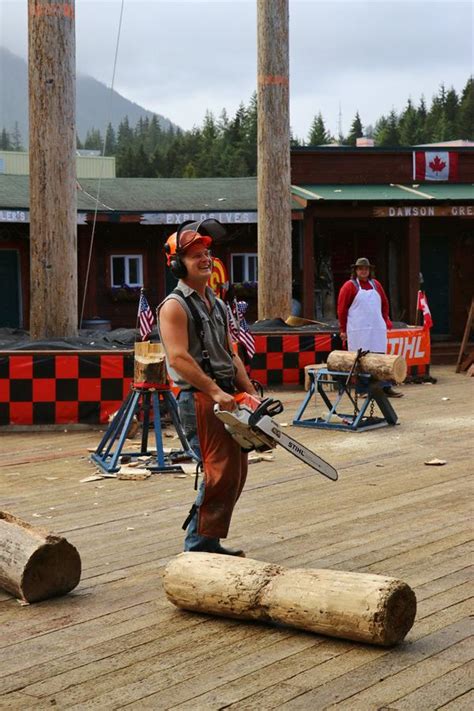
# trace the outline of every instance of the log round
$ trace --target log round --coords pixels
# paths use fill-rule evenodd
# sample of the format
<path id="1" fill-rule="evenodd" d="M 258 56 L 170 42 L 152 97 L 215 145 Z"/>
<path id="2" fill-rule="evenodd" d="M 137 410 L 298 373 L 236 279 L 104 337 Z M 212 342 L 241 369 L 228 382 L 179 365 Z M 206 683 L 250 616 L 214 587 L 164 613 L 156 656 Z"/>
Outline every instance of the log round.
<path id="1" fill-rule="evenodd" d="M 6 512 L 0 512 L 0 587 L 18 598 L 30 603 L 65 594 L 77 586 L 81 575 L 81 560 L 77 549 L 61 536 L 34 528 L 24 521 Z"/>
<path id="2" fill-rule="evenodd" d="M 406 379 L 407 371 L 407 365 L 405 359 L 400 355 L 391 355 L 374 353 L 370 353 L 360 359 L 356 372 L 372 375 L 377 380 L 383 380 L 401 383 Z M 327 366 L 329 371 L 344 372 L 350 372 L 357 354 L 356 352 L 334 350 L 329 355 L 327 359 Z"/>
<path id="3" fill-rule="evenodd" d="M 390 646 L 402 641 L 413 625 L 416 612 L 416 598 L 412 589 L 405 583 L 394 578 L 370 574 L 322 569 L 286 569 L 280 566 L 255 560 L 207 553 L 182 553 L 167 564 L 164 576 L 164 589 L 169 600 L 178 607 L 198 612 L 244 619 L 267 621 L 282 624 L 325 635 L 384 646 Z"/>

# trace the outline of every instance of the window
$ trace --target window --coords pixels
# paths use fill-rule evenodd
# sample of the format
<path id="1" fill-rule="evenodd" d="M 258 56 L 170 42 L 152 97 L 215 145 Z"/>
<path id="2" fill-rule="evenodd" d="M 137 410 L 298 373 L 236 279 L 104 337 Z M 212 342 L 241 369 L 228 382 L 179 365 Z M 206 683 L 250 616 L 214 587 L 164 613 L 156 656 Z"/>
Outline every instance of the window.
<path id="1" fill-rule="evenodd" d="M 111 255 L 111 275 L 112 287 L 130 286 L 135 287 L 143 286 L 143 272 L 142 255 Z"/>
<path id="2" fill-rule="evenodd" d="M 258 268 L 257 253 L 247 253 L 245 254 L 232 254 L 231 262 L 232 282 L 236 283 L 249 282 L 256 282 L 258 279 Z"/>

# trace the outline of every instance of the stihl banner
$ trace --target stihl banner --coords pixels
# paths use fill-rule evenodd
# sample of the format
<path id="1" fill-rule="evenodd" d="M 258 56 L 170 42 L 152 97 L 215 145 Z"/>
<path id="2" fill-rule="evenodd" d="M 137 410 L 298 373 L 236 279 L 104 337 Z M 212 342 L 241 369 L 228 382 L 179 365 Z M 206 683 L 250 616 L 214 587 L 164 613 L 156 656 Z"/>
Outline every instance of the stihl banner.
<path id="1" fill-rule="evenodd" d="M 402 355 L 405 359 L 408 366 L 430 364 L 430 339 L 429 330 L 422 327 L 411 329 L 396 329 L 387 331 L 387 354 L 392 355 Z"/>

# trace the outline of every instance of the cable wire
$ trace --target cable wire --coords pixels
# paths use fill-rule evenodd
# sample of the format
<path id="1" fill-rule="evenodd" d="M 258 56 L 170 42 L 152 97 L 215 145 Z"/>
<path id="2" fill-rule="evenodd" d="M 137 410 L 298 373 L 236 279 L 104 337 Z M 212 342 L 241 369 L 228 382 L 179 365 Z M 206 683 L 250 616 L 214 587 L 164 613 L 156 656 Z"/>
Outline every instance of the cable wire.
<path id="1" fill-rule="evenodd" d="M 103 159 L 105 156 L 107 137 L 107 126 L 104 132 L 104 140 L 102 152 L 102 158 L 100 167 L 95 208 L 89 249 L 88 260 L 84 284 L 84 288 L 80 319 L 78 328 L 82 328 L 85 304 L 87 292 L 90 269 L 92 253 L 94 242 L 97 217 L 99 206 L 99 201 L 104 163 Z M 110 118 L 111 110 L 111 106 L 113 95 L 117 63 L 124 8 L 125 0 L 121 0 L 121 6 L 115 51 L 113 69 L 109 97 L 109 101 L 107 109 L 107 113 Z"/>

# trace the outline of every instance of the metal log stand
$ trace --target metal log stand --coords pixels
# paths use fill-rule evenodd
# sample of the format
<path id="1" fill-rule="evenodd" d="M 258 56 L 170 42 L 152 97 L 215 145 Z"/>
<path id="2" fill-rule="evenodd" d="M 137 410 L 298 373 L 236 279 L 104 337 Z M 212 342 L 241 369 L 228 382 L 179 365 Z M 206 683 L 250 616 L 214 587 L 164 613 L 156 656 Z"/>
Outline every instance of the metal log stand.
<path id="1" fill-rule="evenodd" d="M 153 386 L 132 384 L 130 392 L 110 424 L 96 451 L 91 455 L 91 459 L 106 473 L 114 473 L 120 470 L 120 458 L 156 457 L 155 463 L 146 466 L 147 470 L 158 473 L 175 472 L 183 472 L 176 460 L 183 459 L 191 459 L 199 461 L 190 446 L 183 429 L 179 416 L 176 399 L 168 386 L 157 385 Z M 160 395 L 163 405 L 170 416 L 179 438 L 182 449 L 165 456 L 164 449 L 160 413 Z M 137 412 L 142 422 L 142 434 L 140 451 L 122 452 L 128 430 Z M 148 438 L 151 425 L 154 431 L 156 452 L 148 450 Z M 154 417 L 150 417 L 152 408 Z"/>
<path id="2" fill-rule="evenodd" d="M 341 430 L 358 432 L 397 424 L 398 418 L 383 389 L 383 383 L 374 379 L 372 375 L 359 373 L 355 375 L 342 372 L 330 371 L 326 369 L 308 371 L 310 387 L 307 394 L 293 421 L 294 425 L 304 427 Z M 316 404 L 319 393 L 323 404 L 327 409 L 326 415 L 303 419 L 303 414 L 314 395 Z M 353 411 L 349 413 L 338 412 L 338 408 L 343 399 L 349 400 L 353 407 Z M 333 403 L 330 399 L 325 390 L 331 387 L 338 392 Z M 383 416 L 374 416 L 374 405 L 377 404 Z M 363 399 L 359 397 L 361 393 L 367 394 Z"/>

